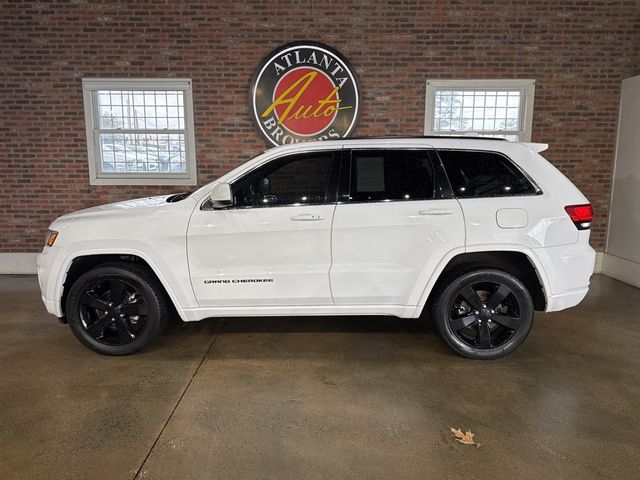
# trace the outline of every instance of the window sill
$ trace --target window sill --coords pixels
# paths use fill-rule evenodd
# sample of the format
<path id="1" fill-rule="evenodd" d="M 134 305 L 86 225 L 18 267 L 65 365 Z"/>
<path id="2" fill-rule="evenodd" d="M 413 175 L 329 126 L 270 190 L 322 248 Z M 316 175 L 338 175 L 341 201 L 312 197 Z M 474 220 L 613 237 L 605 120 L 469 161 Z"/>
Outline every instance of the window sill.
<path id="1" fill-rule="evenodd" d="M 197 179 L 193 178 L 173 178 L 169 177 L 159 178 L 136 178 L 129 177 L 125 178 L 90 178 L 90 185 L 146 185 L 155 186 L 153 185 L 162 186 L 193 186 L 197 185 Z"/>

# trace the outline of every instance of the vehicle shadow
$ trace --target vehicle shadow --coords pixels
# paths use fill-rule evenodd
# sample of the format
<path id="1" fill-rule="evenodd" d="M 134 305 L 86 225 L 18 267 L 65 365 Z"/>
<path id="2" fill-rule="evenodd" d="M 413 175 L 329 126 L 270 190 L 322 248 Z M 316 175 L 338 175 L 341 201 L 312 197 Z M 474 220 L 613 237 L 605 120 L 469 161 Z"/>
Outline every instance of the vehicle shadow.
<path id="1" fill-rule="evenodd" d="M 389 316 L 299 316 L 239 317 L 211 318 L 196 322 L 183 322 L 175 315 L 165 331 L 166 335 L 185 330 L 201 330 L 204 326 L 213 331 L 220 329 L 220 334 L 244 333 L 334 333 L 340 332 L 349 333 L 374 333 L 395 332 L 420 333 L 435 332 L 435 328 L 429 319 L 405 319 Z"/>
<path id="2" fill-rule="evenodd" d="M 354 363 L 376 361 L 395 362 L 413 359 L 430 362 L 436 358 L 450 358 L 451 354 L 428 319 L 404 319 L 388 316 L 298 316 L 294 317 L 252 317 L 210 318 L 195 322 L 183 322 L 177 318 L 158 340 L 144 351 L 160 351 L 170 345 L 183 347 L 194 342 L 213 345 L 211 354 L 226 360 L 240 359 L 244 360 L 279 361 L 296 358 L 312 361 L 331 361 Z"/>

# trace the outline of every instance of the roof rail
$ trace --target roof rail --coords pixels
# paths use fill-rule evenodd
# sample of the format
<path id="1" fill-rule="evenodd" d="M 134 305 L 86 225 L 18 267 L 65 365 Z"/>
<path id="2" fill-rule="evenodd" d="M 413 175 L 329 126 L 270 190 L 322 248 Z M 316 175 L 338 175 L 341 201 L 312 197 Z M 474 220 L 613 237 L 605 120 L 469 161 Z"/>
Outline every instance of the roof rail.
<path id="1" fill-rule="evenodd" d="M 342 141 L 347 140 L 373 140 L 396 139 L 454 139 L 477 140 L 502 141 L 509 141 L 508 139 L 499 137 L 487 137 L 463 135 L 417 135 L 415 136 L 362 136 L 348 137 L 337 139 L 330 139 L 333 140 L 338 140 Z"/>

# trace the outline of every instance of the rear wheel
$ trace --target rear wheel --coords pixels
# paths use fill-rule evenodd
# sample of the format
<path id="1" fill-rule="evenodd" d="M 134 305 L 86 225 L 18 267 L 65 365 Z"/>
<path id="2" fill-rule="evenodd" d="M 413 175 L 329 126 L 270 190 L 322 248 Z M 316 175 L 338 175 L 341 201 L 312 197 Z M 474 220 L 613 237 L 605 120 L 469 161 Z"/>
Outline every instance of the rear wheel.
<path id="1" fill-rule="evenodd" d="M 515 277 L 505 272 L 497 270 L 479 270 L 462 274 L 450 280 L 440 292 L 434 305 L 433 312 L 441 334 L 446 343 L 461 355 L 476 359 L 489 359 L 498 358 L 511 352 L 520 346 L 527 336 L 532 326 L 534 311 L 531 295 L 525 286 Z"/>
<path id="2" fill-rule="evenodd" d="M 99 353 L 110 355 L 126 355 L 141 349 L 160 333 L 167 321 L 167 307 L 163 292 L 156 279 L 145 269 L 136 265 L 123 263 L 98 266 L 82 275 L 71 287 L 66 304 L 66 315 L 73 333 L 85 346 Z"/>

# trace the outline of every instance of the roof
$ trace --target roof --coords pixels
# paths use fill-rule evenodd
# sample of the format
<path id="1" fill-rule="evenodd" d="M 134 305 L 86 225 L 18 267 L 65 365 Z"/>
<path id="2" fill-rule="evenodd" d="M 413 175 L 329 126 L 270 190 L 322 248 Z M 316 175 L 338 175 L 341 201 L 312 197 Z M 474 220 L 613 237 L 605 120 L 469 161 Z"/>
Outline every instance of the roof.
<path id="1" fill-rule="evenodd" d="M 500 151 L 504 153 L 514 149 L 525 148 L 537 152 L 544 151 L 549 145 L 536 143 L 514 142 L 502 138 L 471 136 L 462 136 L 434 135 L 432 136 L 395 136 L 334 138 L 321 141 L 308 141 L 271 147 L 264 152 L 267 153 L 276 154 L 281 152 L 312 151 L 336 148 L 336 144 L 351 148 L 366 148 L 370 142 L 378 147 L 396 147 L 400 148 L 416 146 L 422 146 L 434 148 L 463 148 Z"/>

